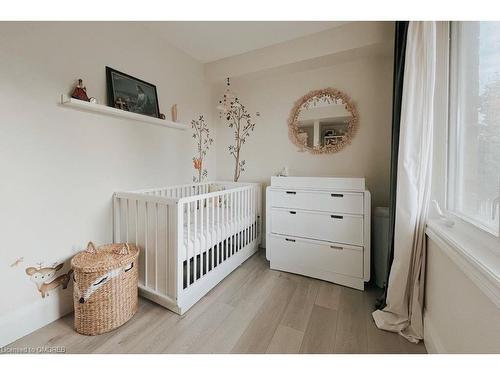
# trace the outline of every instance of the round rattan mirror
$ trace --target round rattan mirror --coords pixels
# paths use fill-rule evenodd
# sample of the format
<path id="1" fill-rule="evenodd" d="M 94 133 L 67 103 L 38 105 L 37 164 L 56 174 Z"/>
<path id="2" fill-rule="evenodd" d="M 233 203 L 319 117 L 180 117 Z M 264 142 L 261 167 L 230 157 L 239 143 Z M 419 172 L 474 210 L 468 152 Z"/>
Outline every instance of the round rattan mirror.
<path id="1" fill-rule="evenodd" d="M 312 91 L 305 95 L 296 102 L 291 111 L 288 122 L 289 134 L 290 140 L 302 151 L 307 151 L 313 154 L 334 153 L 339 151 L 349 144 L 354 136 L 358 126 L 359 120 L 358 114 L 355 106 L 346 94 L 333 88 L 326 88 Z"/>

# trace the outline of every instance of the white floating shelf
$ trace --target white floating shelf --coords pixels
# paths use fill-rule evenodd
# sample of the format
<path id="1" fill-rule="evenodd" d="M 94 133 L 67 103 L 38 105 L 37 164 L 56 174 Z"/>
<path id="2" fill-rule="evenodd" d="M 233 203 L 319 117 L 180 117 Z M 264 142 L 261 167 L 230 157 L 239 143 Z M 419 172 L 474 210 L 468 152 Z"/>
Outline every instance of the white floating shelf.
<path id="1" fill-rule="evenodd" d="M 109 116 L 122 118 L 160 126 L 182 130 L 186 130 L 190 127 L 184 124 L 175 122 L 169 120 L 156 118 L 131 112 L 126 111 L 100 104 L 96 104 L 72 98 L 65 99 L 61 95 L 61 105 L 75 109 L 103 114 Z"/>

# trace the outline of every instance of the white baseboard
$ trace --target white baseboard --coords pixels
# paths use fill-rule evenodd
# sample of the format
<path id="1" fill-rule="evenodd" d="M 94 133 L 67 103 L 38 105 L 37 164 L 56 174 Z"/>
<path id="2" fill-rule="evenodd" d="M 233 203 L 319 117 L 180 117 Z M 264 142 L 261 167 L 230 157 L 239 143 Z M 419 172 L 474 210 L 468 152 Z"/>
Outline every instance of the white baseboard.
<path id="1" fill-rule="evenodd" d="M 431 318 L 427 312 L 428 311 L 424 311 L 424 343 L 429 354 L 448 354 L 444 347 L 436 331 Z"/>
<path id="2" fill-rule="evenodd" d="M 69 313 L 73 310 L 73 295 L 65 290 L 59 293 L 49 296 L 44 299 L 39 299 L 35 302 L 0 316 L 0 347 L 5 346 L 42 327 L 56 320 Z"/>

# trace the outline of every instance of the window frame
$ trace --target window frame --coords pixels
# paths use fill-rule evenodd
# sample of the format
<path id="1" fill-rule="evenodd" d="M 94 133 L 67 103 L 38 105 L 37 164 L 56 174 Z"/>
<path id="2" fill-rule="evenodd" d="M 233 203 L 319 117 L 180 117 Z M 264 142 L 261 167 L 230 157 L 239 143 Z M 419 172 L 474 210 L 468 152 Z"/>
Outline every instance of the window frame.
<path id="1" fill-rule="evenodd" d="M 450 21 L 448 27 L 448 34 L 447 88 L 447 121 L 446 152 L 444 201 L 444 205 L 446 212 L 459 222 L 461 227 L 469 232 L 476 237 L 481 237 L 485 235 L 491 239 L 500 240 L 500 223 L 498 228 L 492 229 L 476 219 L 465 214 L 456 209 L 456 193 L 453 186 L 457 186 L 458 174 L 457 161 L 459 158 L 460 141 L 458 131 L 460 116 L 458 110 L 452 110 L 460 105 L 459 101 L 457 71 L 457 64 L 452 61 L 458 61 L 459 51 L 456 47 L 459 36 L 458 28 L 456 26 L 460 21 Z"/>
<path id="2" fill-rule="evenodd" d="M 432 241 L 447 259 L 474 283 L 494 304 L 500 308 L 500 237 L 496 237 L 453 214 L 447 208 L 448 175 L 449 115 L 449 100 L 450 35 L 451 23 L 447 21 L 438 21 L 437 26 L 437 34 L 436 83 L 434 99 L 433 159 L 432 166 L 431 199 L 436 201 L 443 209 L 446 220 L 441 216 L 437 210 L 430 207 L 426 227 L 427 242 Z M 455 225 L 449 224 L 450 218 Z"/>

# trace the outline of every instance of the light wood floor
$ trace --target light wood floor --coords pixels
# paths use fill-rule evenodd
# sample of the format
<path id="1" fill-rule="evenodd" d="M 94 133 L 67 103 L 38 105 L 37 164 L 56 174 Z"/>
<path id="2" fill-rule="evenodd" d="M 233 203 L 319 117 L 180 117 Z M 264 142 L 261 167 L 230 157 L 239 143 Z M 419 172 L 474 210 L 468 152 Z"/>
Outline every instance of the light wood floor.
<path id="1" fill-rule="evenodd" d="M 72 313 L 9 345 L 13 347 L 64 346 L 67 353 L 426 353 L 424 345 L 411 344 L 399 335 L 378 330 L 372 321 L 371 314 L 375 300 L 380 294 L 380 289 L 372 288 L 363 292 L 329 283 L 296 275 L 270 270 L 263 251 L 259 251 L 230 275 L 183 316 L 179 316 L 145 299 L 141 299 L 138 313 L 126 324 L 112 332 L 95 337 L 79 335 L 72 329 L 73 319 Z"/>

